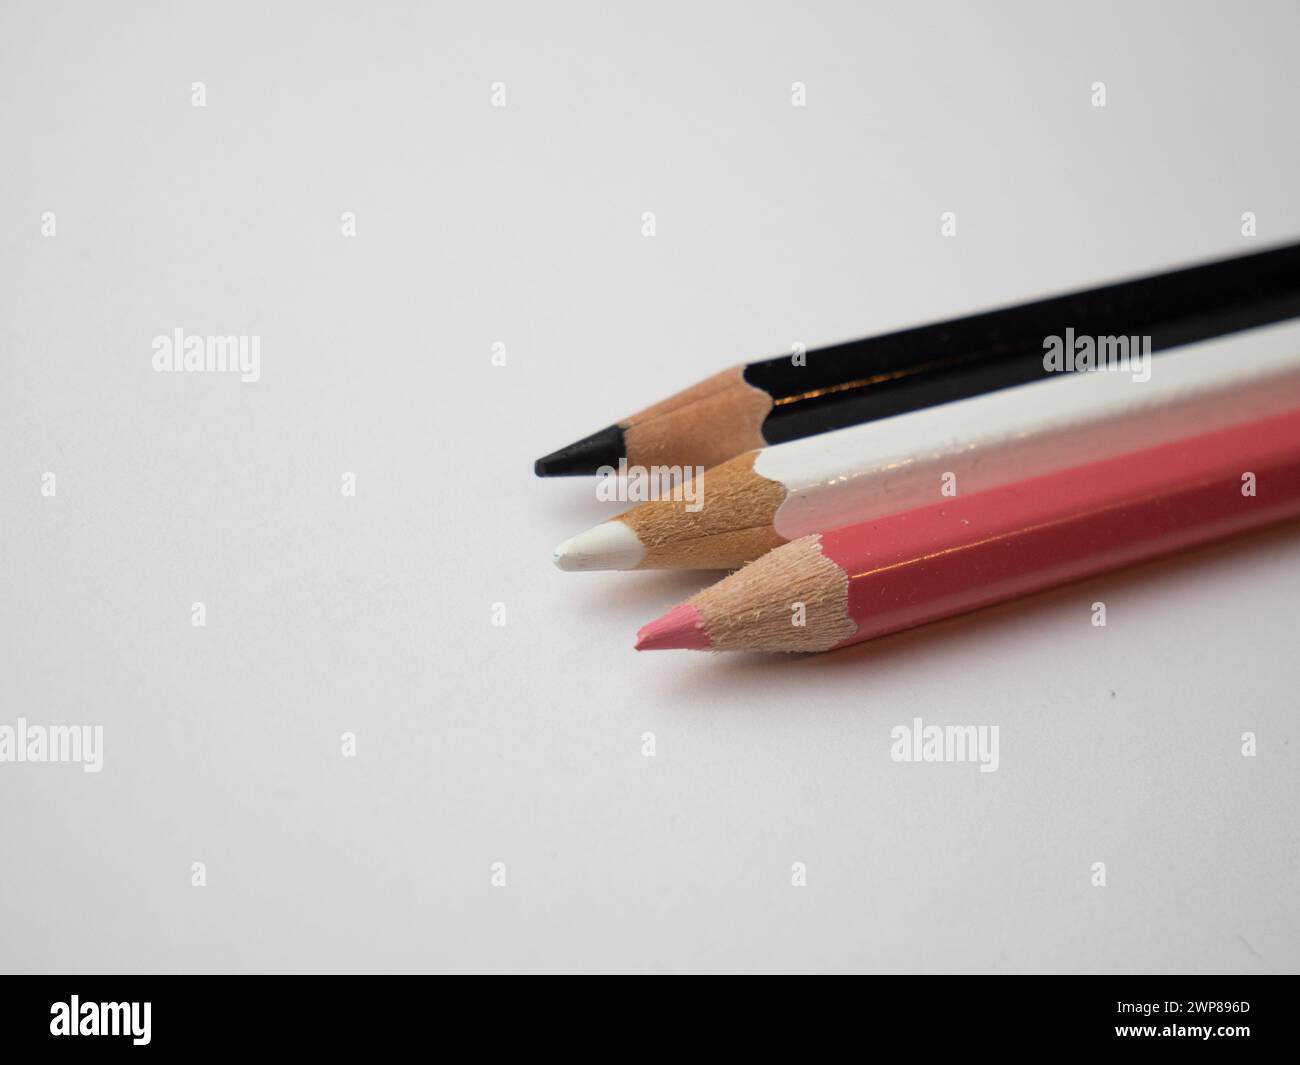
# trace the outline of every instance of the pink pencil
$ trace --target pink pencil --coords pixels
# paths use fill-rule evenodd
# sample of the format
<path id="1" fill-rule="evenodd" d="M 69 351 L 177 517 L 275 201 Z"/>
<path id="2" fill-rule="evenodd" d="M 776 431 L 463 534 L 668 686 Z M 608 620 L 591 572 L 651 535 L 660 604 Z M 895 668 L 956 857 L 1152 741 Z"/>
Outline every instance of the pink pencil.
<path id="1" fill-rule="evenodd" d="M 867 522 L 801 538 L 777 548 L 639 630 L 637 650 L 678 648 L 817 652 L 841 647 L 996 603 L 1300 515 L 1300 411 L 1296 410 Z"/>

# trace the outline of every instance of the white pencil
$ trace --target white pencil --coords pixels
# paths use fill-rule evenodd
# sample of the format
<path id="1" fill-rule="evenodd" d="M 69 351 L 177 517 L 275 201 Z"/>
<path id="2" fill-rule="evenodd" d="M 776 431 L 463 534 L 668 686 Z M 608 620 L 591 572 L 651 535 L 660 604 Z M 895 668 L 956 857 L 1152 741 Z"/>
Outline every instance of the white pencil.
<path id="1" fill-rule="evenodd" d="M 954 494 L 964 495 L 1051 472 L 1280 412 L 1300 401 L 1300 321 L 1293 320 L 1170 350 L 1146 361 L 1150 379 L 1115 371 L 1079 372 L 747 453 L 708 470 L 686 498 L 648 502 L 570 539 L 556 549 L 555 562 L 562 570 L 736 568 L 797 537 L 920 507 Z"/>

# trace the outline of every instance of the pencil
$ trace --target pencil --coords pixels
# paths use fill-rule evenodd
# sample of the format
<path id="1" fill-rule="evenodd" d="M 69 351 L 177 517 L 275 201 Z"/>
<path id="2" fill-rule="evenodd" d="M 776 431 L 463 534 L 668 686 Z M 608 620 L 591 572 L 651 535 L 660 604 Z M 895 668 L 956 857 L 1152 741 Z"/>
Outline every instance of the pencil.
<path id="1" fill-rule="evenodd" d="M 1300 406 L 1300 322 L 1291 321 L 1175 349 L 1160 357 L 1147 381 L 1115 373 L 1077 373 L 750 452 L 705 472 L 689 493 L 646 502 L 559 545 L 553 556 L 561 570 L 737 568 L 775 547 L 803 536 L 938 502 L 944 493 L 965 495 L 1073 465 L 1081 453 L 1094 460 Z"/>
<path id="2" fill-rule="evenodd" d="M 807 352 L 802 361 L 787 355 L 734 367 L 536 461 L 538 476 L 593 474 L 624 459 L 636 466 L 714 466 L 743 452 L 1036 380 L 1048 374 L 1043 365 L 1044 338 L 1065 335 L 1066 329 L 1093 337 L 1150 337 L 1152 352 L 1300 315 L 1300 243 L 1218 261 Z"/>
<path id="3" fill-rule="evenodd" d="M 962 613 L 1300 515 L 1300 408 L 1269 418 L 1255 420 L 829 532 L 806 536 L 776 549 L 642 628 L 635 643 L 639 650 L 672 648 L 819 652 L 848 645 Z"/>

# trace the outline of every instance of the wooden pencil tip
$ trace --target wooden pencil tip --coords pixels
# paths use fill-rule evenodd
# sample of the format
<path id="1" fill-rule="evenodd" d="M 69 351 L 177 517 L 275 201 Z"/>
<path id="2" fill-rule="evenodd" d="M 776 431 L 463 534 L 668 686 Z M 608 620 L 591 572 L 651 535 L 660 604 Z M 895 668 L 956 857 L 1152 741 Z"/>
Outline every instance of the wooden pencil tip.
<path id="1" fill-rule="evenodd" d="M 673 649 L 689 649 L 706 650 L 711 648 L 712 643 L 708 633 L 704 630 L 701 615 L 695 607 L 689 604 L 682 604 L 638 630 L 635 649 L 639 651 Z"/>
<path id="2" fill-rule="evenodd" d="M 617 425 L 612 425 L 535 461 L 535 474 L 540 477 L 588 475 L 595 474 L 603 466 L 616 467 L 620 458 L 626 457 L 623 430 Z"/>

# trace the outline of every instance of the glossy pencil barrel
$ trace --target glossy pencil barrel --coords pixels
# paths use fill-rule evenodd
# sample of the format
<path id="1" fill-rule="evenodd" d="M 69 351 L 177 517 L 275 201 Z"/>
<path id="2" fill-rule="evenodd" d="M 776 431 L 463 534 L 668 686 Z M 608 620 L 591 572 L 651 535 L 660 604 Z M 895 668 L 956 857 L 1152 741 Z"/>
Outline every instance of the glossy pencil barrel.
<path id="1" fill-rule="evenodd" d="M 771 394 L 774 403 L 761 428 L 765 441 L 774 444 L 1049 377 L 1043 365 L 1044 339 L 1072 329 L 1077 336 L 1148 338 L 1153 352 L 1300 315 L 1300 244 L 1265 252 L 1219 261 L 825 348 L 808 353 L 806 365 L 796 367 L 788 357 L 753 363 L 745 368 L 745 381 Z"/>
<path id="2" fill-rule="evenodd" d="M 827 533 L 821 537 L 822 552 L 849 574 L 847 612 L 859 629 L 843 646 L 1171 553 L 1300 514 L 1300 411 L 1278 416 L 980 493 L 958 500 Z"/>

